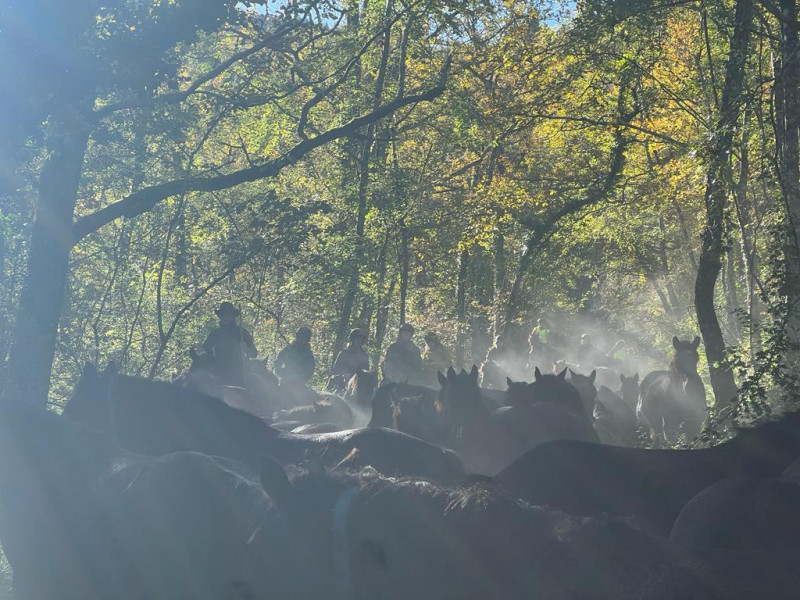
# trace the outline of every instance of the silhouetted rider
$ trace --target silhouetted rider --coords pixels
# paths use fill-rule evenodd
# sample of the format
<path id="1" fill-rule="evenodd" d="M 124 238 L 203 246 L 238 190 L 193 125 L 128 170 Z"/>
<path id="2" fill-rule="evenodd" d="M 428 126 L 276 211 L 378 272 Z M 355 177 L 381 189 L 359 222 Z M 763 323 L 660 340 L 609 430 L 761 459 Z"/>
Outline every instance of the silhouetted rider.
<path id="1" fill-rule="evenodd" d="M 243 386 L 245 375 L 245 361 L 258 355 L 251 333 L 236 322 L 241 312 L 231 303 L 226 301 L 221 303 L 218 309 L 214 311 L 219 320 L 220 325 L 209 333 L 203 345 L 204 350 L 215 359 L 218 369 L 218 374 L 225 383 L 231 385 Z"/>
<path id="2" fill-rule="evenodd" d="M 302 326 L 296 331 L 294 340 L 280 351 L 275 361 L 275 374 L 287 383 L 300 384 L 306 384 L 313 375 L 315 368 L 315 359 L 310 344 L 312 333 L 310 327 Z"/>
<path id="3" fill-rule="evenodd" d="M 342 377 L 348 381 L 357 371 L 369 371 L 369 359 L 364 346 L 367 340 L 367 336 L 363 329 L 353 329 L 350 333 L 347 347 L 340 351 L 335 361 L 330 375 Z"/>
<path id="4" fill-rule="evenodd" d="M 403 323 L 398 330 L 398 339 L 387 347 L 383 362 L 383 374 L 385 379 L 396 382 L 418 383 L 422 375 L 422 360 L 420 350 L 412 341 L 414 327 L 407 323 Z"/>

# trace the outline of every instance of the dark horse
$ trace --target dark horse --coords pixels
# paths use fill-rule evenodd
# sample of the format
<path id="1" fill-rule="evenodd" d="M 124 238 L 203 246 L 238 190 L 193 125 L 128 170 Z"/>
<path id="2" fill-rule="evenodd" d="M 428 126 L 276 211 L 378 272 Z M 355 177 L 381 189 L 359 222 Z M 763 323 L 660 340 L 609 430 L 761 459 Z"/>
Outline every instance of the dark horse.
<path id="1" fill-rule="evenodd" d="M 180 452 L 156 458 L 135 455 L 120 448 L 106 436 L 50 412 L 20 403 L 0 405 L 0 538 L 13 571 L 14 597 L 20 600 L 104 600 L 175 599 L 216 600 L 254 597 L 295 597 L 297 582 L 303 582 L 305 597 L 325 598 L 327 590 L 305 572 L 313 556 L 295 542 L 296 536 L 255 479 L 234 461 L 191 452 Z M 258 565 L 260 579 L 247 579 L 243 571 L 247 560 Z"/>
<path id="2" fill-rule="evenodd" d="M 730 441 L 708 449 L 688 450 L 649 450 L 600 445 L 571 440 L 559 440 L 536 448 L 497 475 L 496 480 L 514 494 L 537 505 L 545 505 L 577 515 L 607 514 L 634 518 L 640 526 L 661 535 L 668 535 L 677 516 L 691 498 L 714 483 L 726 477 L 749 477 L 764 478 L 777 477 L 800 456 L 800 412 L 785 415 L 777 421 L 744 431 Z"/>
<path id="3" fill-rule="evenodd" d="M 664 540 L 637 530 L 627 523 L 603 517 L 579 518 L 522 503 L 486 480 L 453 487 L 415 479 L 387 479 L 368 473 L 285 473 L 278 464 L 266 461 L 260 472 L 262 485 L 303 541 L 317 552 L 319 569 L 330 576 L 328 597 L 340 600 L 405 600 L 413 597 L 434 600 L 530 599 L 661 600 L 676 598 L 691 600 L 740 600 L 759 597 L 788 599 L 796 596 L 800 575 L 792 559 L 775 552 L 766 560 L 757 548 L 733 557 L 705 548 L 701 554 L 679 553 Z M 244 574 L 246 580 L 259 575 L 259 565 L 251 562 Z"/>
<path id="4" fill-rule="evenodd" d="M 228 385 L 221 375 L 219 362 L 207 352 L 197 352 L 192 348 L 189 353 L 192 361 L 188 371 L 173 378 L 173 383 L 224 400 L 227 404 L 246 411 L 260 417 L 266 417 L 272 414 L 280 395 L 277 377 L 268 370 L 264 361 L 255 359 L 246 360 L 244 387 Z"/>
<path id="5" fill-rule="evenodd" d="M 508 402 L 512 404 L 492 411 L 487 407 L 477 383 L 478 369 L 474 367 L 469 373 L 463 370 L 457 374 L 451 367 L 445 375 L 439 374 L 441 388 L 437 402 L 442 419 L 442 429 L 445 433 L 443 444 L 455 449 L 475 473 L 492 475 L 535 446 L 556 439 L 579 439 L 598 441 L 590 420 L 585 413 L 578 393 L 564 379 L 563 375 L 538 375 L 535 382 L 528 384 L 509 381 Z"/>
<path id="6" fill-rule="evenodd" d="M 280 433 L 255 416 L 227 405 L 220 400 L 163 382 L 157 382 L 121 375 L 102 375 L 90 367 L 84 373 L 63 413 L 67 417 L 108 434 L 126 449 L 137 453 L 155 456 L 183 450 L 191 450 L 235 459 L 253 468 L 257 467 L 259 456 L 268 455 L 285 464 L 314 460 L 331 467 L 356 451 L 357 459 L 354 464 L 369 464 L 385 474 L 407 474 L 446 479 L 463 477 L 463 467 L 455 454 L 396 431 L 380 428 L 357 429 L 327 434 L 294 435 Z"/>
<path id="7" fill-rule="evenodd" d="M 637 410 L 637 415 L 644 426 L 650 431 L 652 439 L 656 445 L 673 444 L 682 436 L 687 442 L 694 440 L 701 431 L 707 412 L 707 406 L 704 385 L 697 371 L 699 336 L 689 343 L 673 336 L 674 356 L 668 371 L 655 371 L 648 374 L 641 383 L 639 404 Z"/>
<path id="8" fill-rule="evenodd" d="M 635 446 L 637 441 L 637 432 L 638 424 L 636 415 L 639 393 L 639 380 L 638 373 L 631 377 L 620 374 L 619 378 L 622 388 L 616 393 L 607 387 L 601 386 L 597 393 L 594 412 L 594 425 L 600 439 L 604 443 L 625 446 Z"/>

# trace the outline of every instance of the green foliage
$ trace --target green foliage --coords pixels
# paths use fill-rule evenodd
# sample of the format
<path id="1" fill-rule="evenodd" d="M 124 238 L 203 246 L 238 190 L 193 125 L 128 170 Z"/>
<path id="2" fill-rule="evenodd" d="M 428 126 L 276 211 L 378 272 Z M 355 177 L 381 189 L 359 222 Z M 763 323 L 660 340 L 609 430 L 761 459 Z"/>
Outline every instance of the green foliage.
<path id="1" fill-rule="evenodd" d="M 384 39 L 389 44 L 381 102 L 429 88 L 447 59 L 453 61 L 446 89 L 437 101 L 403 109 L 375 124 L 370 156 L 363 241 L 356 232 L 360 158 L 366 132 L 363 128 L 288 165 L 279 176 L 207 193 L 181 193 L 133 219 L 116 221 L 80 242 L 72 252 L 70 282 L 61 322 L 52 396 L 63 401 L 85 361 L 119 360 L 126 372 L 166 377 L 188 364 L 186 353 L 214 324 L 212 308 L 223 299 L 237 301 L 263 355 L 273 357 L 300 323 L 311 324 L 320 365 L 329 362 L 353 261 L 359 265 L 358 287 L 351 324 L 370 328 L 374 353 L 381 327 L 399 324 L 404 239 L 409 240 L 407 318 L 421 330 L 437 330 L 448 345 L 460 344 L 468 357 L 473 322 L 501 326 L 516 277 L 524 299 L 519 319 L 528 326 L 541 314 L 552 315 L 575 337 L 585 329 L 629 340 L 644 369 L 664 365 L 672 336 L 694 337 L 693 290 L 703 219 L 704 161 L 718 111 L 715 85 L 724 68 L 729 23 L 722 11 L 711 12 L 705 25 L 694 9 L 639 2 L 581 2 L 573 19 L 554 22 L 572 4 L 455 0 L 379 3 L 299 2 L 274 10 L 272 4 L 174 1 L 57 3 L 41 0 L 0 6 L 0 53 L 15 59 L 0 61 L 0 77 L 19 84 L 2 92 L 1 103 L 19 110 L 0 113 L 18 132 L 5 140 L 14 151 L 13 185 L 0 191 L 3 285 L 0 294 L 0 351 L 5 353 L 22 273 L 44 122 L 53 104 L 90 95 L 94 121 L 81 183 L 77 217 L 119 202 L 133 191 L 188 176 L 211 177 L 275 159 L 301 141 L 370 111 L 381 66 Z M 748 189 L 730 214 L 727 279 L 718 286 L 718 311 L 744 393 L 742 411 L 778 405 L 774 389 L 788 375 L 783 367 L 781 245 L 767 235 L 784 221 L 772 160 L 776 146 L 769 122 L 770 90 L 761 84 L 774 40 L 760 38 L 747 72 L 752 100 L 731 171 L 738 180 L 742 143 L 749 146 Z M 609 174 L 611 151 L 619 138 L 625 141 L 624 168 L 609 193 L 573 213 L 565 209 L 598 188 Z M 532 233 L 541 233 L 531 269 L 519 269 Z M 754 247 L 754 271 L 741 256 L 746 242 Z M 757 310 L 748 299 L 753 284 L 764 306 Z M 469 261 L 462 281 L 458 269 L 464 255 Z M 465 290 L 463 315 L 455 299 Z"/>

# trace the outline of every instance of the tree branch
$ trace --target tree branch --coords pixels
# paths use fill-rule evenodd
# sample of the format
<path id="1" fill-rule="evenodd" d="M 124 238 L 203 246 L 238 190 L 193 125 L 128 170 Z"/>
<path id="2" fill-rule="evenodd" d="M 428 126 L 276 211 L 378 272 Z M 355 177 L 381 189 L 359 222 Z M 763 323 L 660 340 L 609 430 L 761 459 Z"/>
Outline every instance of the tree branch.
<path id="1" fill-rule="evenodd" d="M 227 189 L 243 183 L 255 181 L 275 176 L 284 168 L 297 162 L 313 150 L 330 142 L 348 136 L 360 128 L 380 120 L 400 108 L 415 103 L 431 101 L 443 93 L 449 61 L 443 70 L 437 86 L 425 92 L 404 97 L 388 103 L 365 115 L 355 118 L 343 125 L 331 129 L 314 137 L 302 141 L 281 156 L 262 164 L 219 176 L 206 178 L 189 178 L 174 180 L 142 189 L 112 204 L 78 219 L 73 226 L 73 244 L 107 224 L 120 217 L 132 218 L 150 210 L 161 201 L 186 191 L 199 191 L 206 192 Z"/>
<path id="2" fill-rule="evenodd" d="M 233 55 L 197 79 L 185 90 L 144 100 L 136 99 L 106 105 L 94 111 L 95 118 L 99 120 L 119 110 L 137 108 L 159 104 L 169 104 L 181 102 L 197 91 L 202 85 L 216 78 L 237 62 L 243 60 L 265 48 L 275 46 L 276 41 L 283 37 L 296 26 L 293 22 L 280 26 L 271 34 L 253 46 Z"/>

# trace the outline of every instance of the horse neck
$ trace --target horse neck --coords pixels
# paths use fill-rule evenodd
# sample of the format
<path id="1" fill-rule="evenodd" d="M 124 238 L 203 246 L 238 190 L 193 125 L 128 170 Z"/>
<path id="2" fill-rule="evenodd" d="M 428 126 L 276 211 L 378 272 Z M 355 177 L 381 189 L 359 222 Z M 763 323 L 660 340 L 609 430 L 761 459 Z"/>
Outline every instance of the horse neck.
<path id="1" fill-rule="evenodd" d="M 479 425 L 489 421 L 491 416 L 489 411 L 481 400 L 479 392 L 476 398 L 470 398 L 465 404 L 463 396 L 457 396 L 442 404 L 447 407 L 445 416 L 452 420 L 455 415 L 467 415 L 469 423 L 469 425 Z"/>

